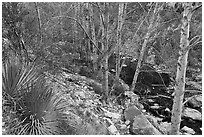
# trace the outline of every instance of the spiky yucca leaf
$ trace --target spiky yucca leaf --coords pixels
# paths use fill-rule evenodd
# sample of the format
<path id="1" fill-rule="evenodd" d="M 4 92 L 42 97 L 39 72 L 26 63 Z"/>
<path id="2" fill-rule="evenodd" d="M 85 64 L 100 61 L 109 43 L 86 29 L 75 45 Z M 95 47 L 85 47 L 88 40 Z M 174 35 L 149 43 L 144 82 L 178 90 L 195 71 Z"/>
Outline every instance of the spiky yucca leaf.
<path id="1" fill-rule="evenodd" d="M 65 118 L 63 111 L 66 106 L 66 102 L 62 100 L 61 96 L 59 93 L 58 95 L 54 94 L 52 90 L 49 86 L 44 86 L 46 85 L 44 80 L 38 80 L 36 84 L 32 85 L 25 93 L 22 98 L 18 103 L 21 107 L 21 109 L 17 110 L 17 114 L 16 117 L 19 121 L 10 126 L 12 131 L 13 132 L 17 134 L 24 135 L 44 135 L 63 134 L 65 129 L 64 128 L 61 123 L 65 120 L 66 116 Z"/>
<path id="2" fill-rule="evenodd" d="M 4 63 L 2 69 L 2 77 L 3 81 L 2 82 L 2 86 L 3 92 L 7 94 L 11 97 L 15 99 L 16 99 L 21 96 L 23 89 L 25 89 L 27 88 L 29 84 L 36 82 L 41 75 L 37 72 L 37 69 L 35 64 L 33 63 L 26 66 L 25 65 L 21 63 L 17 63 L 13 61 L 8 61 Z"/>
<path id="3" fill-rule="evenodd" d="M 35 64 L 31 64 L 25 67 L 23 64 L 12 62 L 7 62 L 3 64 L 3 92 L 5 96 L 3 96 L 4 100 L 10 101 L 10 108 L 13 112 L 12 114 L 6 113 L 10 116 L 6 129 L 8 129 L 7 134 L 24 134 L 28 135 L 30 134 L 34 135 L 49 134 L 61 134 L 65 133 L 66 128 L 64 130 L 62 124 L 65 118 L 63 111 L 66 106 L 66 102 L 61 99 L 60 94 L 53 93 L 52 89 L 46 86 L 44 77 L 36 71 L 37 68 Z M 11 101 L 15 103 L 15 109 L 13 109 L 13 105 Z M 3 105 L 3 109 L 5 108 Z"/>

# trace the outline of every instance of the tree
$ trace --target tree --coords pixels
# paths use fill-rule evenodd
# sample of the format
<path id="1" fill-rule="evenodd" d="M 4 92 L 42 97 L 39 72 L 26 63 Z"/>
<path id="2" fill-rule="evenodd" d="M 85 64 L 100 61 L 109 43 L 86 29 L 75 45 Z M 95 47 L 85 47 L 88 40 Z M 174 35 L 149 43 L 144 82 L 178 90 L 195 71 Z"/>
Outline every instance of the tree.
<path id="1" fill-rule="evenodd" d="M 134 90 L 137 79 L 139 72 L 140 67 L 144 57 L 144 55 L 147 45 L 148 42 L 153 29 L 154 29 L 154 25 L 156 24 L 158 20 L 157 15 L 160 10 L 162 6 L 162 4 L 159 8 L 159 3 L 155 3 L 152 5 L 155 5 L 154 10 L 151 16 L 150 14 L 146 15 L 148 16 L 150 15 L 151 17 L 150 18 L 150 22 L 148 27 L 147 32 L 144 38 L 144 43 L 143 41 L 141 52 L 140 50 L 140 55 L 138 61 L 138 62 L 134 76 L 133 81 L 131 86 L 131 90 L 133 93 L 133 89 Z M 149 13 L 151 10 L 152 9 L 149 9 Z"/>
<path id="2" fill-rule="evenodd" d="M 40 10 L 38 6 L 38 4 L 39 3 L 35 2 L 35 6 L 38 20 L 39 28 L 39 35 L 38 39 L 39 37 L 38 43 L 39 41 L 39 46 L 41 46 L 42 42 L 42 35 L 41 28 L 42 30 L 41 25 L 42 27 L 41 19 Z"/>
<path id="3" fill-rule="evenodd" d="M 125 16 L 124 12 L 126 9 L 126 3 L 119 3 L 118 14 L 117 34 L 117 51 L 116 66 L 116 82 L 117 82 L 119 78 L 121 68 L 120 70 L 120 48 L 122 45 L 122 41 L 121 43 L 122 37 L 121 39 L 122 33 L 122 28 L 124 21 L 124 17 L 125 19 L 124 14 Z"/>
<path id="4" fill-rule="evenodd" d="M 109 21 L 109 3 L 103 3 L 102 8 L 103 13 L 101 15 L 101 23 L 103 24 L 102 39 L 103 43 L 102 44 L 104 48 L 105 53 L 107 50 L 108 52 L 108 37 Z M 109 93 L 108 80 L 108 58 L 110 57 L 106 56 L 105 57 L 102 67 L 103 66 L 102 70 L 103 74 L 103 78 L 102 87 L 105 97 L 105 99 L 108 98 Z"/>
<path id="5" fill-rule="evenodd" d="M 171 132 L 170 134 L 174 135 L 178 135 L 179 133 L 181 118 L 181 116 L 183 108 L 183 101 L 185 89 L 185 85 L 186 79 L 185 81 L 186 76 L 186 72 L 188 57 L 189 49 L 201 42 L 200 39 L 200 37 L 196 37 L 197 39 L 193 44 L 189 44 L 191 40 L 189 41 L 190 28 L 190 24 L 192 16 L 194 11 L 201 6 L 194 3 L 183 3 L 183 8 L 184 8 L 182 21 L 181 24 L 181 30 L 180 45 L 179 56 L 177 64 L 177 71 L 176 78 L 175 91 L 173 107 L 172 111 L 171 126 Z"/>
<path id="6" fill-rule="evenodd" d="M 24 27 L 23 29 L 24 23 L 24 17 L 29 14 L 28 10 L 24 9 L 24 5 L 23 3 L 15 2 L 5 2 L 7 3 L 2 3 L 2 27 L 3 33 L 2 37 L 10 42 L 10 47 L 11 51 L 21 58 L 21 61 L 26 62 L 30 61 L 29 60 L 27 49 L 29 47 L 26 47 L 24 36 Z"/>
<path id="7" fill-rule="evenodd" d="M 90 23 L 91 34 L 93 41 L 96 43 L 96 47 L 93 46 L 92 45 L 93 52 L 92 50 L 93 54 L 92 56 L 93 66 L 93 70 L 96 71 L 97 71 L 97 62 L 96 64 L 97 58 L 97 48 L 95 48 L 98 47 L 98 43 L 96 39 L 97 35 L 96 34 L 95 27 L 94 12 L 94 6 L 93 5 L 89 6 L 91 7 L 90 10 L 90 21 L 91 25 Z"/>

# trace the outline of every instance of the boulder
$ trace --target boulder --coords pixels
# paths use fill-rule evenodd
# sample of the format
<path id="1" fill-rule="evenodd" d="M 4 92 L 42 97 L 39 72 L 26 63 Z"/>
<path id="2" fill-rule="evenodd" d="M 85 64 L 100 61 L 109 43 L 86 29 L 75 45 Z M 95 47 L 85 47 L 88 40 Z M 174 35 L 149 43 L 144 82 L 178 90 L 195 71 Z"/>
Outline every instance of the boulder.
<path id="1" fill-rule="evenodd" d="M 144 115 L 140 115 L 136 117 L 135 116 L 134 121 L 132 127 L 132 129 L 131 129 L 134 134 L 137 135 L 161 135 L 161 133 L 150 123 Z"/>
<path id="2" fill-rule="evenodd" d="M 130 122 L 130 133 L 136 135 L 161 135 L 161 134 L 148 120 L 138 108 L 134 106 L 132 106 L 128 108 L 124 111 L 124 114 L 125 120 L 129 120 Z"/>
<path id="3" fill-rule="evenodd" d="M 191 135 L 195 134 L 195 131 L 192 129 L 186 126 L 185 126 L 180 130 L 186 132 L 187 134 L 191 134 Z"/>
<path id="4" fill-rule="evenodd" d="M 125 120 L 130 120 L 128 121 L 133 122 L 134 118 L 138 116 L 138 115 L 142 115 L 142 113 L 136 106 L 132 106 L 128 108 L 124 111 L 124 114 Z"/>
<path id="5" fill-rule="evenodd" d="M 159 129 L 165 134 L 169 134 L 171 129 L 171 123 L 165 122 L 161 122 L 159 125 Z"/>
<path id="6" fill-rule="evenodd" d="M 199 96 L 194 96 L 193 98 L 188 101 L 188 103 L 191 107 L 196 108 L 200 108 L 202 105 L 202 95 L 197 95 Z"/>
<path id="7" fill-rule="evenodd" d="M 110 134 L 104 122 L 100 121 L 96 118 L 92 117 L 89 117 L 85 116 L 84 118 L 80 117 L 77 115 L 71 112 L 67 112 L 69 111 L 65 112 L 67 120 L 68 125 L 66 129 L 66 135 L 108 135 Z"/>
<path id="8" fill-rule="evenodd" d="M 187 107 L 185 108 L 184 109 L 184 110 L 182 114 L 182 117 L 186 117 L 190 118 L 194 120 L 197 120 L 202 121 L 202 115 L 198 110 L 194 109 L 192 109 Z"/>

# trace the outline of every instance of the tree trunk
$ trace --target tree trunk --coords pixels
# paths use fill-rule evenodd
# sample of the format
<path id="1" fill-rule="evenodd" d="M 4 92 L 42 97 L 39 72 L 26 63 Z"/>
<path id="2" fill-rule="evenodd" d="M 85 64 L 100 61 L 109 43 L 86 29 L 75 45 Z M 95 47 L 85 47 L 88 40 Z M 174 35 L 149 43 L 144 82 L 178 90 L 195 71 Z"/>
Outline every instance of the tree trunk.
<path id="1" fill-rule="evenodd" d="M 171 132 L 170 134 L 174 135 L 178 135 L 179 133 L 181 118 L 182 110 L 182 106 L 185 89 L 185 82 L 187 63 L 188 56 L 188 52 L 189 51 L 185 52 L 187 47 L 189 46 L 189 40 L 190 22 L 192 14 L 191 10 L 190 3 L 185 3 L 184 5 L 184 9 L 182 23 L 181 30 L 180 45 L 179 56 L 177 66 L 176 83 L 175 88 L 175 92 L 173 105 L 171 121 Z"/>
<path id="2" fill-rule="evenodd" d="M 40 47 L 42 42 L 42 38 L 41 25 L 42 27 L 41 19 L 40 12 L 37 2 L 35 2 L 35 6 L 37 15 L 38 23 L 39 35 L 38 33 L 39 36 L 38 37 L 39 41 L 38 39 L 39 45 Z"/>
<path id="3" fill-rule="evenodd" d="M 104 10 L 105 10 L 104 17 L 104 23 L 105 21 L 104 28 L 104 37 L 105 35 L 104 39 L 105 37 L 104 42 L 104 50 L 107 51 L 108 51 L 109 46 L 107 45 L 109 45 L 108 42 L 108 30 L 109 24 L 108 26 L 109 22 L 109 15 L 108 11 L 109 5 L 108 3 L 103 3 L 105 4 L 104 7 L 105 5 Z M 104 90 L 106 97 L 107 99 L 109 94 L 108 79 L 108 58 L 110 57 L 106 56 L 105 58 L 104 65 Z"/>
<path id="4" fill-rule="evenodd" d="M 85 6 L 83 12 L 84 10 L 84 16 L 83 25 L 85 29 L 85 30 L 88 34 L 89 35 L 90 30 L 89 25 L 90 21 L 89 10 L 89 3 L 87 3 L 89 2 L 85 3 Z M 84 36 L 85 34 L 84 38 L 85 36 L 86 48 L 86 61 L 88 61 L 90 56 L 90 41 L 87 37 L 85 33 Z"/>
<path id="5" fill-rule="evenodd" d="M 120 71 L 120 55 L 121 39 L 122 28 L 124 21 L 124 16 L 123 18 L 124 13 L 125 3 L 119 3 L 118 15 L 118 19 L 117 32 L 117 50 L 116 65 L 116 82 L 118 82 L 120 73 L 119 69 Z"/>
<path id="6" fill-rule="evenodd" d="M 63 32 L 63 20 L 62 15 L 63 17 L 62 11 L 63 3 L 59 3 L 60 11 L 60 16 L 59 20 L 60 28 L 60 37 L 61 35 L 60 41 L 64 41 Z"/>
<path id="7" fill-rule="evenodd" d="M 109 20 L 108 7 L 109 9 L 108 3 L 100 3 L 98 4 L 101 11 L 100 14 L 100 22 L 102 35 L 101 40 L 102 40 L 101 45 L 102 43 L 102 47 L 101 49 L 103 53 L 107 52 L 109 48 L 108 45 L 108 26 Z M 109 92 L 108 83 L 108 57 L 107 54 L 104 58 L 104 61 L 100 64 L 102 64 L 102 75 L 103 73 L 102 80 L 102 85 L 103 95 L 103 99 L 107 102 Z"/>
<path id="8" fill-rule="evenodd" d="M 139 74 L 139 70 L 141 66 L 142 60 L 143 62 L 144 55 L 147 45 L 148 42 L 150 37 L 151 31 L 153 28 L 154 21 L 156 16 L 156 13 L 158 9 L 158 3 L 156 3 L 154 11 L 152 16 L 150 20 L 150 24 L 148 28 L 147 32 L 145 36 L 144 41 L 142 45 L 142 50 L 141 48 L 140 55 L 138 61 L 138 62 L 134 76 L 133 81 L 131 87 L 131 92 L 133 92 L 135 87 L 138 75 Z"/>
<path id="9" fill-rule="evenodd" d="M 92 5 L 90 9 L 90 16 L 91 30 L 92 35 L 91 35 L 93 40 L 96 44 L 97 48 L 98 47 L 98 43 L 96 39 L 95 25 L 94 22 L 94 8 L 93 10 L 94 6 Z M 92 56 L 93 66 L 93 70 L 96 71 L 97 69 L 97 62 L 96 64 L 97 58 L 97 50 L 95 46 L 94 45 L 92 46 L 93 52 L 92 50 L 93 54 Z"/>
<path id="10" fill-rule="evenodd" d="M 73 44 L 75 44 L 76 40 L 77 42 L 78 32 L 77 23 L 78 22 L 74 21 L 74 26 L 73 31 L 74 29 L 73 34 Z M 73 7 L 74 5 L 74 18 L 78 20 L 78 13 L 80 10 L 80 4 L 76 2 L 77 3 L 74 3 Z"/>

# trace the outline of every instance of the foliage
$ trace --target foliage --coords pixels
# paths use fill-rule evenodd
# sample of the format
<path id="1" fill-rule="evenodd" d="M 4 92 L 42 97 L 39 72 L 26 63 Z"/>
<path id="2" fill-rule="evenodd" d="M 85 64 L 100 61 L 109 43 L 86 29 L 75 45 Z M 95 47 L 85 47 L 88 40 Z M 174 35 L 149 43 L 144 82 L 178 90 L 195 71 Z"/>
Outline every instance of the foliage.
<path id="1" fill-rule="evenodd" d="M 23 38 L 22 37 L 24 32 L 23 31 L 23 20 L 25 16 L 29 14 L 22 3 L 13 2 L 9 2 L 7 3 L 3 3 L 2 6 L 2 22 L 3 38 L 9 40 L 10 44 L 9 48 L 16 53 L 22 57 L 24 57 L 25 59 L 22 58 L 22 60 L 27 60 L 28 59 L 28 55 Z"/>
<path id="2" fill-rule="evenodd" d="M 22 91 L 26 89 L 29 85 L 31 83 L 35 83 L 38 79 L 40 76 L 41 75 L 37 73 L 37 68 L 35 65 L 35 64 L 24 65 L 21 63 L 17 61 L 13 60 L 13 61 L 8 60 L 4 63 L 3 64 L 2 70 L 3 76 L 2 74 L 3 81 L 3 85 L 2 83 L 3 89 L 3 91 L 10 96 L 14 98 L 22 95 Z"/>
<path id="3" fill-rule="evenodd" d="M 8 123 L 8 129 L 7 134 L 54 134 L 62 132 L 60 128 L 57 127 L 60 122 L 59 120 L 62 119 L 62 114 L 60 114 L 61 109 L 64 108 L 63 104 L 60 99 L 60 95 L 55 95 L 51 89 L 45 83 L 42 76 L 37 71 L 35 65 L 25 67 L 19 63 L 19 64 L 12 62 L 6 62 L 3 66 L 3 109 L 7 106 L 6 114 L 10 113 L 9 111 L 14 112 L 10 114 L 10 120 L 12 120 Z"/>
<path id="4" fill-rule="evenodd" d="M 98 101 L 96 99 L 93 103 L 94 98 L 97 99 L 89 91 L 85 91 L 76 86 L 75 87 L 70 83 L 65 88 L 57 83 L 53 82 L 53 78 L 49 76 L 39 75 L 34 67 L 22 67 L 22 64 L 15 62 L 16 63 L 6 62 L 3 67 L 3 115 L 4 127 L 5 131 L 3 134 L 33 135 L 66 134 L 107 134 L 107 130 L 95 117 L 94 111 L 97 106 Z M 92 115 L 94 116 L 92 119 Z"/>

